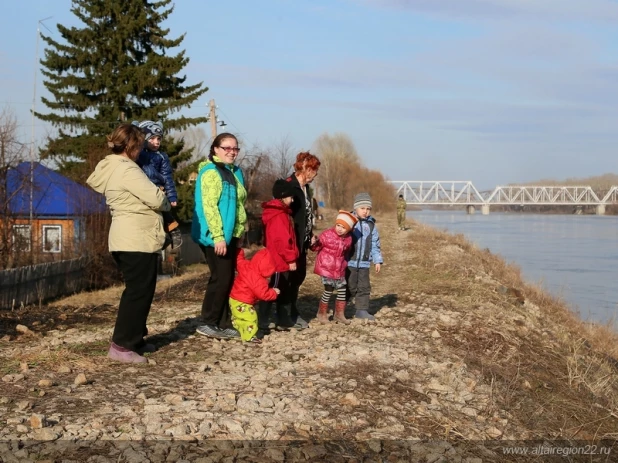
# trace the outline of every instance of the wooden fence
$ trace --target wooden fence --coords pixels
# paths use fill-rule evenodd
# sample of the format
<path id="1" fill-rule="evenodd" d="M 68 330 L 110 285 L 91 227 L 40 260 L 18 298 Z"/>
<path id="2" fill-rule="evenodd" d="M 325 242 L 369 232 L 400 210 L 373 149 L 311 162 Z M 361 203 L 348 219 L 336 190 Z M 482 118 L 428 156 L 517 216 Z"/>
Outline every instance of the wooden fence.
<path id="1" fill-rule="evenodd" d="M 0 271 L 0 309 L 10 309 L 35 303 L 39 303 L 52 298 L 76 293 L 85 289 L 87 283 L 83 277 L 87 259 L 83 257 L 81 258 L 50 263 L 46 263 L 4 270 Z"/>
<path id="2" fill-rule="evenodd" d="M 87 288 L 88 283 L 83 275 L 87 260 L 86 256 L 81 258 L 49 263 L 45 263 L 0 271 L 0 310 L 16 308 L 24 305 L 37 304 L 53 298 L 74 294 Z M 189 233 L 183 233 L 183 242 L 178 257 L 178 265 L 182 266 L 205 262 L 204 256 L 198 245 L 193 241 Z M 246 235 L 244 245 L 261 244 L 262 236 L 261 224 L 255 223 Z"/>

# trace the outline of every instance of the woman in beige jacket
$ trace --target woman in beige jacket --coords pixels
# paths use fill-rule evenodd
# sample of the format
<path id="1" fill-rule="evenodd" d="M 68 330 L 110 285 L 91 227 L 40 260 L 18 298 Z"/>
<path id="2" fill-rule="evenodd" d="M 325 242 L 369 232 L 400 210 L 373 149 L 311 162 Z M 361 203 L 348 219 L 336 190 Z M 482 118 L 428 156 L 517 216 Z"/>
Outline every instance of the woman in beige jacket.
<path id="1" fill-rule="evenodd" d="M 112 153 L 99 162 L 87 182 L 95 191 L 104 194 L 112 215 L 112 222 L 108 237 L 109 249 L 123 275 L 125 287 L 120 300 L 117 318 L 108 355 L 112 359 L 123 362 L 143 363 L 148 361 L 142 354 L 146 352 L 153 352 L 156 348 L 151 344 L 146 344 L 144 338 L 147 334 L 146 322 L 154 295 L 156 285 L 158 254 L 164 244 L 165 236 L 161 211 L 170 211 L 170 204 L 163 192 L 153 184 L 135 162 L 143 145 L 144 137 L 139 128 L 130 124 L 121 124 L 107 139 Z"/>

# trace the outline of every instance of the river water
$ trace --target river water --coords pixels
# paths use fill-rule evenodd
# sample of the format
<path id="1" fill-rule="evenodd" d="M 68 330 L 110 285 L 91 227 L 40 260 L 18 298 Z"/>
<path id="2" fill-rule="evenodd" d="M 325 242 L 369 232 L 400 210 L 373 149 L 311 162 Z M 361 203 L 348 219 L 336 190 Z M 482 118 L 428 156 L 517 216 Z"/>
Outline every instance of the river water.
<path id="1" fill-rule="evenodd" d="M 485 216 L 478 213 L 469 216 L 465 211 L 423 211 L 408 212 L 408 216 L 419 222 L 456 234 L 460 233 L 481 248 L 486 248 L 521 268 L 522 274 L 527 281 L 539 284 L 551 293 L 564 299 L 582 319 L 605 324 L 612 321 L 614 328 L 618 327 L 618 287 L 616 283 L 618 260 L 618 216 L 574 215 L 491 213 Z"/>

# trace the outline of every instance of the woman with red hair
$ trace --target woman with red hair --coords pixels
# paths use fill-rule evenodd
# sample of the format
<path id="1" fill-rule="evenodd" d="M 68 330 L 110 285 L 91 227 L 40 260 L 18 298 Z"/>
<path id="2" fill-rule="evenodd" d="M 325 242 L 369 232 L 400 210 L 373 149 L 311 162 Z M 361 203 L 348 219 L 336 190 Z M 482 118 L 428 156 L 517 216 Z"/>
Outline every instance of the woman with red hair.
<path id="1" fill-rule="evenodd" d="M 306 277 L 307 257 L 307 251 L 315 239 L 313 232 L 313 207 L 311 194 L 308 186 L 317 176 L 320 165 L 319 159 L 314 155 L 308 152 L 302 152 L 297 155 L 293 174 L 286 179 L 294 192 L 293 201 L 291 205 L 294 228 L 299 254 L 295 270 L 278 274 L 278 287 L 281 292 L 276 302 L 277 329 L 281 330 L 296 329 L 305 329 L 310 325 L 300 317 L 297 307 L 297 301 L 300 287 Z"/>

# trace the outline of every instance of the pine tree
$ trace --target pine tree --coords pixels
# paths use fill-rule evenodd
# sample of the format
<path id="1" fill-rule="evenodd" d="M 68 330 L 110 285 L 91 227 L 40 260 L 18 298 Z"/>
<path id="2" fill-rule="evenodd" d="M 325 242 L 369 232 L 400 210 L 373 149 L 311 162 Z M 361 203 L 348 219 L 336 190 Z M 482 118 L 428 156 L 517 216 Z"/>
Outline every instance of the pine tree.
<path id="1" fill-rule="evenodd" d="M 50 123 L 59 130 L 57 137 L 48 139 L 47 146 L 40 152 L 43 158 L 54 157 L 62 173 L 78 181 L 84 181 L 96 164 L 107 152 L 104 138 L 120 122 L 138 120 L 163 120 L 165 131 L 179 130 L 208 121 L 206 117 L 168 117 L 187 107 L 208 90 L 203 84 L 186 85 L 186 76 L 178 75 L 190 60 L 183 51 L 174 54 L 170 51 L 179 47 L 184 38 L 184 34 L 175 39 L 166 38 L 170 29 L 164 29 L 162 24 L 174 10 L 170 0 L 72 0 L 71 12 L 84 24 L 83 28 L 57 26 L 63 42 L 41 35 L 47 46 L 42 60 L 44 84 L 54 98 L 42 98 L 43 103 L 51 110 L 48 114 L 36 113 L 37 117 Z M 170 156 L 173 165 L 182 164 L 192 157 L 190 151 L 181 151 L 184 144 L 166 136 L 161 146 Z M 189 174 L 186 168 L 177 172 L 176 180 L 186 180 Z"/>

